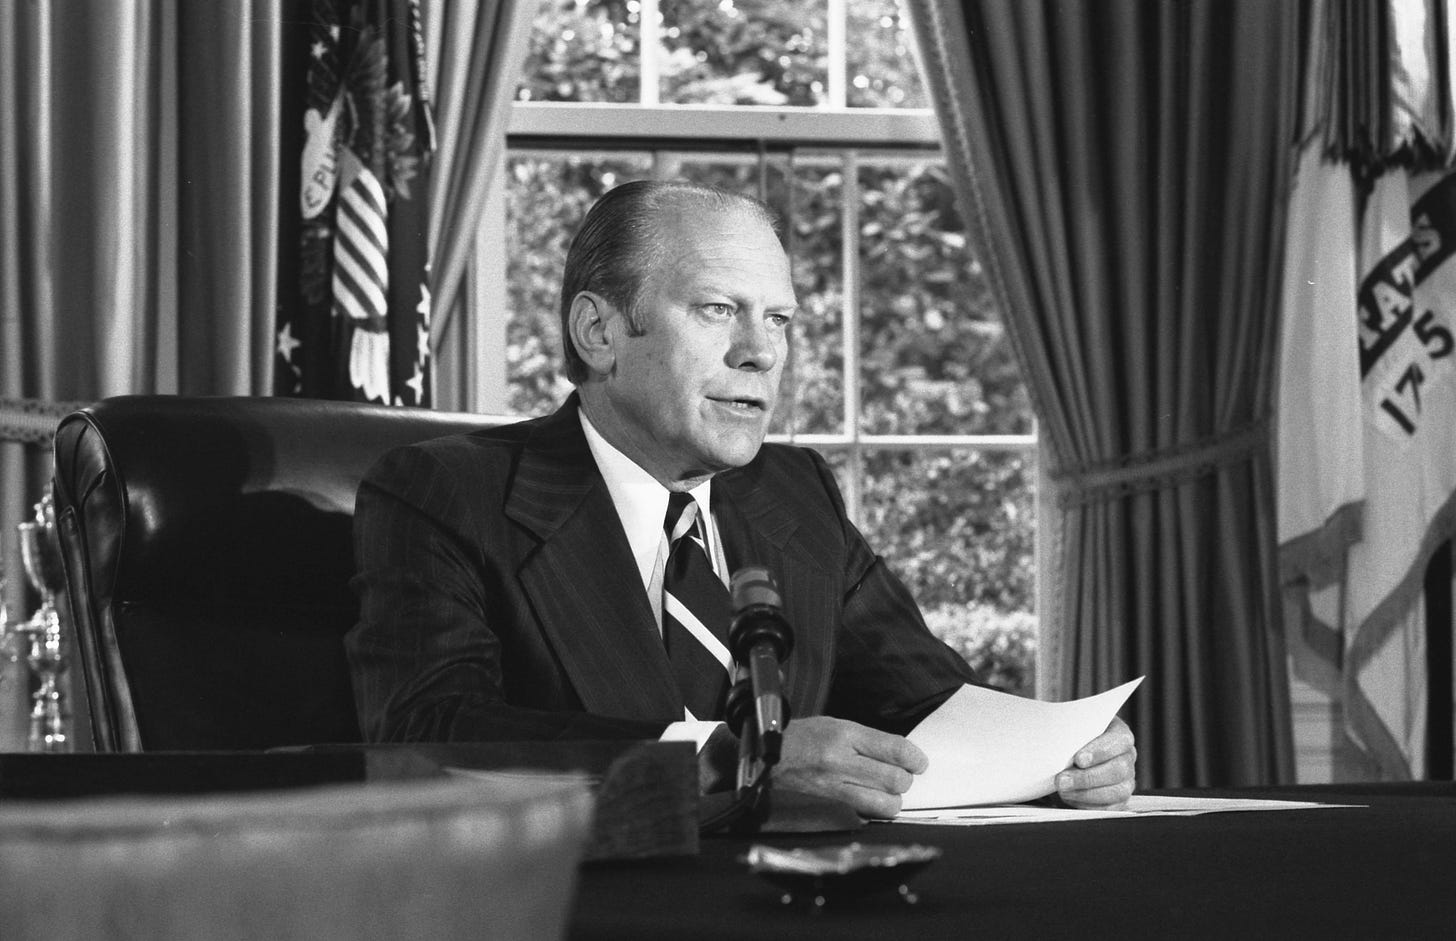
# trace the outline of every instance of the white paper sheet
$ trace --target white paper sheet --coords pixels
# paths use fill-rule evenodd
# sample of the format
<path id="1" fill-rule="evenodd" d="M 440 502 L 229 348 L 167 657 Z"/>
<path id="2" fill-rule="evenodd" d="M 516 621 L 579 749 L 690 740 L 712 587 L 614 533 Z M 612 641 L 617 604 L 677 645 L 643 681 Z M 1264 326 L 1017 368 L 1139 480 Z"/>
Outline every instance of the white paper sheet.
<path id="1" fill-rule="evenodd" d="M 907 737 L 927 754 L 930 764 L 901 799 L 905 810 L 1024 802 L 1055 792 L 1054 777 L 1070 765 L 1078 749 L 1103 732 L 1122 705 L 1142 681 L 1141 677 L 1095 696 L 1064 703 L 1047 703 L 967 684 L 918 725 Z"/>
<path id="2" fill-rule="evenodd" d="M 1022 804 L 907 811 L 894 818 L 895 822 L 966 826 L 1020 823 L 1075 822 L 1101 819 L 1167 816 L 1190 816 L 1219 812 L 1324 809 L 1364 806 L 1285 800 L 1211 798 L 1179 796 L 1133 795 L 1125 811 L 1083 810 Z"/>

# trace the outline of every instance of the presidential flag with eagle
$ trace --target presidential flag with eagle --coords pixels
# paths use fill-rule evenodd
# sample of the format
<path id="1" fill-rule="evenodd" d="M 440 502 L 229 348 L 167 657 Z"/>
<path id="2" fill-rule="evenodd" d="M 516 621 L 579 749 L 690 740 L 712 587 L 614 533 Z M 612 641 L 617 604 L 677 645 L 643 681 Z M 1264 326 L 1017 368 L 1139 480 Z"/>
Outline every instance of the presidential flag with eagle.
<path id="1" fill-rule="evenodd" d="M 291 205 L 285 201 L 285 232 L 297 231 L 297 239 L 285 238 L 280 273 L 274 384 L 276 394 L 421 406 L 430 405 L 427 172 L 434 144 L 418 0 L 308 0 L 307 47 L 303 54 L 301 140 L 295 159 L 300 174 Z"/>

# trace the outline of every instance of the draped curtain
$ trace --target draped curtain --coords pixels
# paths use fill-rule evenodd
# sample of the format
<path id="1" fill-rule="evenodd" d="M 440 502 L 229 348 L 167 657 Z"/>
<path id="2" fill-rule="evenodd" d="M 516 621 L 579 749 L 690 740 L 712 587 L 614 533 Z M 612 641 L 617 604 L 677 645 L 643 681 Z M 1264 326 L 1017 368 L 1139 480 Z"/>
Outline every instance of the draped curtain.
<path id="1" fill-rule="evenodd" d="M 477 231 L 504 153 L 509 111 L 524 65 L 531 26 L 539 5 L 533 0 L 424 0 L 423 10 L 431 88 L 436 89 L 436 122 L 438 149 L 430 181 L 431 347 L 438 352 L 445 337 L 469 351 L 460 328 L 467 307 L 468 285 Z M 442 388 L 440 405 L 459 409 L 467 404 L 459 391 L 472 368 L 457 356 L 436 360 L 442 384 L 456 387 L 452 396 Z M 487 317 L 499 312 L 477 312 Z"/>
<path id="2" fill-rule="evenodd" d="M 1039 417 L 1054 520 L 1044 566 L 1042 696 L 1082 696 L 1146 673 L 1147 680 L 1126 711 L 1139 741 L 1142 785 L 1234 785 L 1290 779 L 1292 768 L 1285 659 L 1279 631 L 1269 419 L 1276 344 L 1282 236 L 1296 122 L 1302 4 L 1248 0 L 910 0 L 961 205 L 990 272 Z"/>
<path id="3" fill-rule="evenodd" d="M 203 4 L 187 0 L 74 0 L 0 4 L 0 433 L 0 538 L 7 572 L 19 574 L 14 524 L 28 517 L 50 474 L 47 428 L 69 407 L 105 396 L 128 393 L 260 394 L 270 387 L 275 232 L 277 228 L 279 0 L 235 0 Z M 18 577 L 6 589 L 13 611 L 28 613 Z"/>

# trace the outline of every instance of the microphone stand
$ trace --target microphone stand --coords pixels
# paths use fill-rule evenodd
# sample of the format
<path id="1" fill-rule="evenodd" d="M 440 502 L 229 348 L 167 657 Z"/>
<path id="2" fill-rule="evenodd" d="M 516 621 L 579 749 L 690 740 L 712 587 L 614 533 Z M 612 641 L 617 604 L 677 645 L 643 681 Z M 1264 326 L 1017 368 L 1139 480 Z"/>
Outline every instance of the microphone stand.
<path id="1" fill-rule="evenodd" d="M 768 818 L 771 807 L 771 770 L 778 760 L 778 749 L 765 749 L 755 714 L 753 687 L 746 671 L 740 670 L 726 702 L 725 718 L 730 728 L 740 739 L 735 788 L 731 802 L 702 820 L 698 829 L 705 834 L 725 829 L 738 833 L 756 832 Z M 787 714 L 782 723 L 787 726 Z"/>
<path id="2" fill-rule="evenodd" d="M 734 684 L 726 702 L 725 717 L 734 734 L 740 737 L 736 787 L 731 802 L 721 810 L 707 814 L 700 824 L 700 832 L 709 833 L 725 827 L 735 832 L 816 832 L 853 829 L 863 824 L 853 810 L 843 803 L 786 789 L 780 793 L 778 816 L 773 816 L 772 770 L 779 760 L 784 733 L 790 718 L 781 665 L 793 648 L 792 629 L 782 615 L 782 603 L 768 569 L 753 565 L 736 571 L 731 579 L 735 613 L 729 631 L 729 646 L 737 665 Z"/>
<path id="3" fill-rule="evenodd" d="M 740 738 L 736 794 L 745 807 L 744 814 L 733 826 L 739 832 L 754 832 L 767 820 L 771 809 L 772 768 L 777 764 L 780 750 L 776 747 L 768 747 L 759 727 L 751 682 L 744 671 L 730 693 L 727 705 L 727 719 Z M 785 714 L 782 725 L 787 725 L 788 718 Z"/>

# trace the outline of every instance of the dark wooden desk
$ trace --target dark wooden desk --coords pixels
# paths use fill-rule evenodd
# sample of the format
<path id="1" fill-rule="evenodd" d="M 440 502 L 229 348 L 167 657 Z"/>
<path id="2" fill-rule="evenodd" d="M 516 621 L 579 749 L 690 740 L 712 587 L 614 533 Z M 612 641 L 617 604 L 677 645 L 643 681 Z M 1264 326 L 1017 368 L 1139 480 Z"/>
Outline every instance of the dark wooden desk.
<path id="1" fill-rule="evenodd" d="M 852 836 L 777 837 L 760 841 L 779 846 L 815 846 L 848 841 L 930 844 L 942 848 L 943 856 L 910 882 L 921 901 L 911 908 L 892 895 L 869 895 L 815 915 L 779 904 L 780 891 L 749 873 L 739 859 L 753 840 L 709 837 L 696 858 L 651 863 L 588 865 L 582 871 L 570 935 L 574 939 L 823 939 L 1130 939 L 1456 939 L 1456 784 L 1434 783 L 1208 792 L 1210 796 L 1260 796 L 1367 804 L 1366 808 L 1210 814 L 1198 817 L 965 827 L 878 823 Z"/>
<path id="2" fill-rule="evenodd" d="M 910 881 L 921 902 L 910 908 L 889 892 L 833 903 L 820 915 L 779 904 L 780 891 L 747 871 L 740 858 L 755 839 L 736 837 L 705 837 L 696 855 L 632 862 L 587 862 L 580 871 L 569 931 L 572 939 L 821 939 L 1168 939 L 1456 939 L 1456 783 L 1421 784 L 1314 787 L 1207 793 L 1213 796 L 1255 796 L 1366 804 L 1363 808 L 1211 814 L 1198 817 L 965 827 L 877 823 L 852 834 L 759 838 L 774 846 L 822 846 L 850 841 L 929 844 L 941 848 L 944 856 Z M 444 757 L 463 765 L 494 766 L 506 759 L 486 749 L 473 756 L 445 747 L 441 754 L 389 755 L 389 748 L 278 756 L 242 753 L 145 756 L 0 756 L 0 800 L 129 791 L 173 793 L 301 786 L 425 775 Z M 588 769 L 609 759 L 616 744 L 572 756 L 567 765 Z M 512 755 L 509 760 L 540 766 L 541 755 Z"/>

